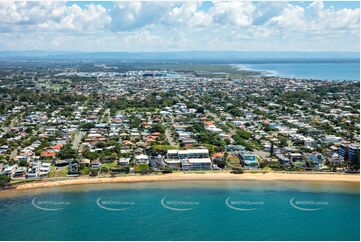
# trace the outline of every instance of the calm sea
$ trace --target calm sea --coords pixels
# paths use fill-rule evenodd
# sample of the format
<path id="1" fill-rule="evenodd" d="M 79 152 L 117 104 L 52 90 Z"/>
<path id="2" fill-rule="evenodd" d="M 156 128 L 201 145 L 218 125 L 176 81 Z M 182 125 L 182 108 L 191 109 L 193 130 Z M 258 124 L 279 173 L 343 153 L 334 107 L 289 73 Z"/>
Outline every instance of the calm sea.
<path id="1" fill-rule="evenodd" d="M 263 72 L 263 75 L 271 76 L 288 77 L 311 79 L 328 80 L 360 80 L 360 65 L 359 61 L 331 62 L 313 62 L 292 62 L 272 63 L 274 62 L 266 63 L 261 63 L 243 64 L 237 65 L 239 69 L 250 70 L 255 70 Z"/>
<path id="2" fill-rule="evenodd" d="M 27 191 L 19 193 L 0 193 L 0 211 L 1 217 L 0 240 L 359 240 L 360 228 L 360 213 L 359 186 L 340 183 L 272 182 L 242 181 L 218 181 L 216 182 L 187 182 L 167 183 L 157 182 L 149 183 L 88 185 Z"/>

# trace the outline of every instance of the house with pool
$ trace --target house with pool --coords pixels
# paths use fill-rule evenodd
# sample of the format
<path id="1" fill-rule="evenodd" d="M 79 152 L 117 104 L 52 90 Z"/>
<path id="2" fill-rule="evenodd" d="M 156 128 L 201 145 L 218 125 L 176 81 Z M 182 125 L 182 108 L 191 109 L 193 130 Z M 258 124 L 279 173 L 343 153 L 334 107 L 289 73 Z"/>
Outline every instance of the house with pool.
<path id="1" fill-rule="evenodd" d="M 258 163 L 256 155 L 251 152 L 247 151 L 242 151 L 238 153 L 238 158 L 239 156 L 241 164 L 244 168 L 249 169 L 258 169 L 259 167 L 259 163 Z"/>

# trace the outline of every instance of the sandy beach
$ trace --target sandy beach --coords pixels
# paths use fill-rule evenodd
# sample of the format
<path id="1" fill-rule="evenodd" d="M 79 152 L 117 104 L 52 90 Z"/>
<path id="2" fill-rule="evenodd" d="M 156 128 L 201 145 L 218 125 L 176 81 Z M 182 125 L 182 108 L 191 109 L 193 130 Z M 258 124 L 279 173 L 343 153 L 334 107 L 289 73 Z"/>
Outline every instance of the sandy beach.
<path id="1" fill-rule="evenodd" d="M 271 172 L 267 173 L 246 173 L 242 174 L 222 173 L 205 173 L 201 174 L 191 173 L 176 173 L 156 175 L 132 175 L 119 177 L 99 178 L 84 177 L 70 178 L 63 180 L 55 180 L 47 179 L 26 183 L 18 184 L 14 190 L 20 190 L 38 188 L 44 188 L 58 186 L 78 185 L 87 184 L 114 183 L 148 182 L 163 181 L 176 181 L 199 180 L 205 181 L 206 180 L 248 180 L 271 181 L 298 181 L 321 182 L 348 182 L 356 184 L 360 182 L 360 176 L 357 174 L 338 174 L 326 173 L 322 174 L 308 173 L 282 173 Z"/>

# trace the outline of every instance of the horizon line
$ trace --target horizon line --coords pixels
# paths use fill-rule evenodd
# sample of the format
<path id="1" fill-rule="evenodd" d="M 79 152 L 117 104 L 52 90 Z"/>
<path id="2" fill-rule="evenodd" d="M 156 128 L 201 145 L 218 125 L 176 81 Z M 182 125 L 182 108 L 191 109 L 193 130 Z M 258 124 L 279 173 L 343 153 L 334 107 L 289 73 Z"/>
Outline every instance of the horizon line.
<path id="1" fill-rule="evenodd" d="M 114 53 L 118 52 L 127 53 L 159 53 L 180 52 L 274 52 L 283 53 L 287 52 L 300 53 L 313 53 L 317 52 L 330 53 L 360 53 L 360 50 L 356 51 L 351 51 L 325 50 L 168 50 L 164 51 L 160 50 L 142 51 L 138 51 L 116 50 L 98 50 L 93 51 L 75 50 L 47 50 L 43 49 L 39 50 L 33 49 L 34 50 L 29 49 L 27 50 L 0 50 L 0 52 L 34 52 L 38 51 L 47 52 L 68 52 L 89 53 Z"/>

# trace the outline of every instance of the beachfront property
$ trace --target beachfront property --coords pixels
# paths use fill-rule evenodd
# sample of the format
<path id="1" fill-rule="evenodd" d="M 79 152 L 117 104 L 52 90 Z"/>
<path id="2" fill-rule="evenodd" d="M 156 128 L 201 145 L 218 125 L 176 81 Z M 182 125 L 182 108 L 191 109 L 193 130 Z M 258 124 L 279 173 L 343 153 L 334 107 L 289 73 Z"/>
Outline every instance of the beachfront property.
<path id="1" fill-rule="evenodd" d="M 118 165 L 122 167 L 129 167 L 130 162 L 130 158 L 126 158 L 122 157 L 124 158 L 120 158 L 118 162 Z"/>
<path id="2" fill-rule="evenodd" d="M 28 179 L 40 177 L 63 177 L 76 166 L 71 164 L 74 159 L 79 161 L 81 174 L 88 174 L 96 168 L 102 176 L 115 175 L 111 172 L 116 169 L 133 170 L 136 174 L 142 170 L 132 168 L 148 166 L 150 172 L 167 170 L 167 166 L 182 170 L 232 169 L 233 166 L 253 169 L 302 170 L 345 170 L 358 171 L 359 148 L 353 145 L 359 143 L 359 109 L 354 103 L 358 96 L 358 87 L 355 82 L 335 83 L 272 77 L 240 77 L 227 79 L 214 76 L 214 72 L 209 73 L 197 70 L 187 71 L 192 65 L 185 64 L 177 74 L 179 78 L 159 77 L 156 71 L 125 71 L 120 74 L 100 70 L 104 63 L 96 63 L 97 67 L 70 62 L 63 67 L 57 66 L 58 74 L 45 70 L 38 70 L 36 66 L 21 66 L 24 72 L 16 71 L 17 79 L 8 73 L 0 73 L 3 87 L 10 90 L 24 88 L 23 100 L 19 101 L 17 92 L 7 92 L 1 95 L 5 108 L 0 117 L 0 162 L 1 172 L 11 166 L 26 167 L 25 177 L 19 168 L 17 179 Z M 61 88 L 62 92 L 50 88 L 54 80 Z M 32 75 L 43 76 L 36 81 L 32 80 Z M 50 96 L 62 101 L 48 102 Z M 43 167 L 41 163 L 49 163 L 51 167 Z M 331 89 L 336 92 L 330 93 L 321 91 Z M 119 63 L 118 69 L 128 68 Z M 305 94 L 302 98 L 297 95 L 300 91 Z M 4 171 L 13 177 L 15 172 Z M 21 64 L 10 64 L 15 69 Z M 85 66 L 89 71 L 78 71 Z M 221 159 L 219 153 L 225 154 Z M 346 107 L 341 110 L 337 106 Z M 339 98 L 347 96 L 352 98 Z"/>
<path id="3" fill-rule="evenodd" d="M 275 155 L 278 161 L 282 166 L 287 167 L 291 165 L 290 162 L 289 158 L 280 153 L 279 153 Z"/>
<path id="4" fill-rule="evenodd" d="M 138 164 L 149 164 L 149 156 L 147 155 L 141 154 L 136 156 L 135 157 L 135 163 Z"/>
<path id="5" fill-rule="evenodd" d="M 288 157 L 290 161 L 290 163 L 293 167 L 300 168 L 305 168 L 306 166 L 305 160 L 303 155 L 299 153 L 289 153 Z"/>
<path id="6" fill-rule="evenodd" d="M 258 169 L 259 166 L 256 155 L 251 152 L 246 151 L 242 151 L 238 153 L 238 156 L 240 159 L 241 164 L 247 169 Z"/>
<path id="7" fill-rule="evenodd" d="M 42 163 L 41 164 L 38 171 L 38 176 L 41 177 L 48 177 L 49 174 L 51 170 L 51 163 L 44 162 Z"/>
<path id="8" fill-rule="evenodd" d="M 308 157 L 311 166 L 317 169 L 320 169 L 325 167 L 325 162 L 326 160 L 322 154 L 318 152 L 312 152 Z"/>
<path id="9" fill-rule="evenodd" d="M 70 176 L 79 176 L 80 174 L 80 164 L 76 161 L 72 161 L 68 166 L 68 171 L 67 175 Z"/>
<path id="10" fill-rule="evenodd" d="M 165 163 L 169 166 L 176 169 L 189 170 L 207 170 L 211 169 L 212 162 L 210 158 L 209 157 L 209 150 L 207 149 L 191 149 L 187 150 L 168 150 L 166 156 Z"/>
<path id="11" fill-rule="evenodd" d="M 9 176 L 9 177 L 13 177 L 18 167 L 19 166 L 15 164 L 15 165 L 10 166 L 6 166 L 3 168 L 2 175 Z"/>
<path id="12" fill-rule="evenodd" d="M 190 149 L 186 150 L 167 150 L 166 160 L 178 159 L 201 158 L 208 158 L 209 156 L 209 150 L 207 149 Z"/>
<path id="13" fill-rule="evenodd" d="M 353 165 L 359 163 L 360 161 L 360 148 L 359 144 L 356 144 L 345 143 L 341 144 L 337 151 L 337 152 L 344 160 L 349 162 Z"/>

